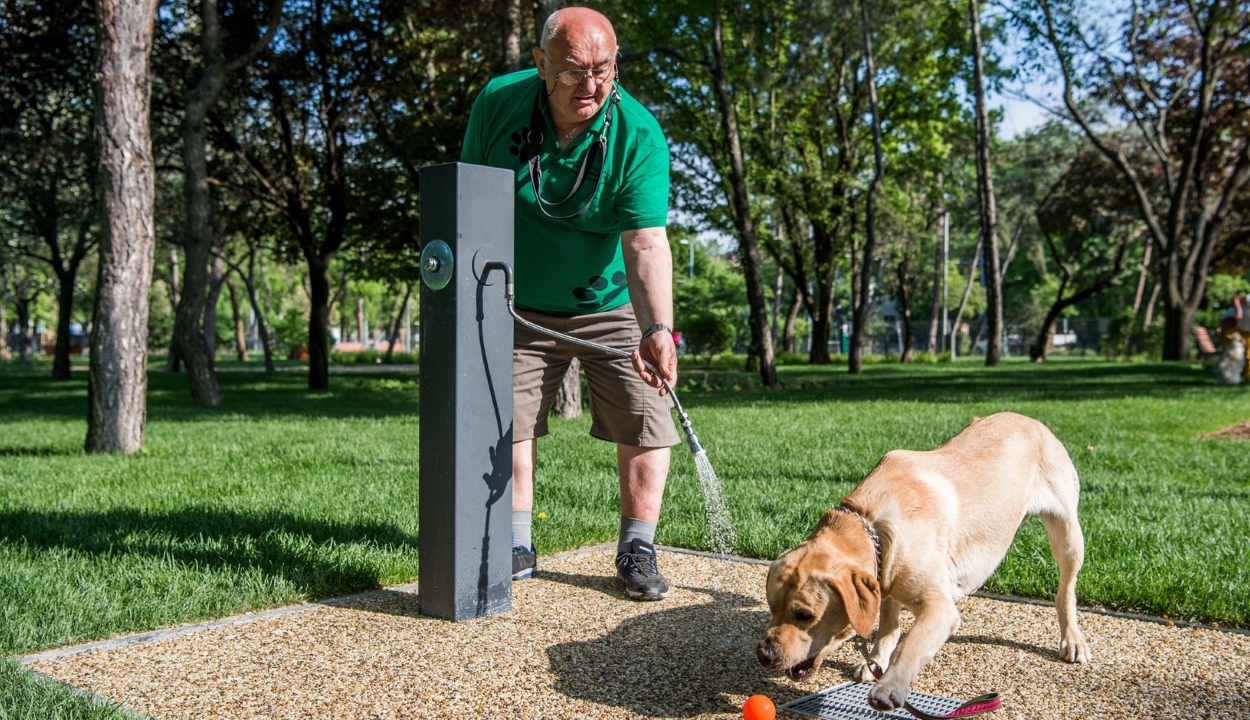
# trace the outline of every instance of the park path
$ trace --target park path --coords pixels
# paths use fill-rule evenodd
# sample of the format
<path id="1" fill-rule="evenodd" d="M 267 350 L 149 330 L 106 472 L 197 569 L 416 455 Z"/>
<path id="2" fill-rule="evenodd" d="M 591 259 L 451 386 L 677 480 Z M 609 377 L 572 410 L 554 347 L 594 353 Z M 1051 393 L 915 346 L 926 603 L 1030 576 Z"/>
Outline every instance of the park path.
<path id="1" fill-rule="evenodd" d="M 752 652 L 768 616 L 762 595 L 767 567 L 761 563 L 663 551 L 660 561 L 674 588 L 668 600 L 654 604 L 623 600 L 611 580 L 613 547 L 602 546 L 541 559 L 539 577 L 514 584 L 512 611 L 488 618 L 455 624 L 419 616 L 414 585 L 283 610 L 185 630 L 106 642 L 86 651 L 44 653 L 23 659 L 31 669 L 158 718 L 545 718 L 598 719 L 675 718 L 733 720 L 746 697 L 761 692 L 782 703 L 849 680 L 858 655 L 848 646 L 840 648 L 813 679 L 801 684 L 761 670 Z M 1250 635 L 1200 628 L 1185 628 L 1085 611 L 1079 618 L 1092 647 L 1094 661 L 1077 667 L 1056 659 L 1057 628 L 1053 607 L 974 596 L 962 604 L 963 626 L 925 670 L 913 690 L 962 699 L 995 689 L 1005 700 L 994 718 L 1247 718 L 1250 713 Z"/>

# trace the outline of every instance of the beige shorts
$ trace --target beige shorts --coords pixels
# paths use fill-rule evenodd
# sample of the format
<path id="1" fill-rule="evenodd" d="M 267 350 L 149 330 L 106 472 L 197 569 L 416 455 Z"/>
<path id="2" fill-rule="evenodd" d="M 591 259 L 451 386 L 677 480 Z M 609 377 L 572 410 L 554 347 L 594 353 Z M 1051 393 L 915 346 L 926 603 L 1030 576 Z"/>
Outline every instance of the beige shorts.
<path id="1" fill-rule="evenodd" d="M 669 447 L 680 442 L 670 410 L 670 399 L 658 396 L 659 390 L 646 385 L 634 370 L 630 360 L 547 336 L 517 324 L 514 329 L 513 372 L 513 441 L 522 441 L 548 435 L 548 417 L 567 367 L 574 357 L 579 359 L 589 387 L 592 421 L 590 435 L 617 444 L 639 447 Z M 565 318 L 518 310 L 518 314 L 536 324 L 576 338 L 627 351 L 637 348 L 641 334 L 631 304 L 605 312 Z"/>

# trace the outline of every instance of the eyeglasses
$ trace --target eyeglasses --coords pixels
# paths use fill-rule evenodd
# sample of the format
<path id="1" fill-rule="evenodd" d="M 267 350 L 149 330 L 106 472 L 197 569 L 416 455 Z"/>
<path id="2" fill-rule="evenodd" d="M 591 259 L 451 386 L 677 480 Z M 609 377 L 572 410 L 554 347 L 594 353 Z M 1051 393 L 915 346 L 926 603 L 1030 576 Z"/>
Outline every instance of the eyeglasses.
<path id="1" fill-rule="evenodd" d="M 570 87 L 579 85 L 585 81 L 588 77 L 594 80 L 596 84 L 604 84 L 614 77 L 616 69 L 615 65 L 591 70 L 564 70 L 556 73 L 555 79 L 562 84 Z"/>

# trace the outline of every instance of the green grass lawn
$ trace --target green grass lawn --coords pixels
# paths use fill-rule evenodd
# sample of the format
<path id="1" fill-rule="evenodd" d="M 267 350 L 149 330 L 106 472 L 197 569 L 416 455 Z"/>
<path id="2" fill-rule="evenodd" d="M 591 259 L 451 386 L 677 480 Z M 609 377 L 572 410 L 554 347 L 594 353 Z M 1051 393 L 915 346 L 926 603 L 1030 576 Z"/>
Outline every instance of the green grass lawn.
<path id="1" fill-rule="evenodd" d="M 415 375 L 334 376 L 328 392 L 310 393 L 299 374 L 222 373 L 222 408 L 193 409 L 183 375 L 151 373 L 146 453 L 135 457 L 84 456 L 85 373 L 65 383 L 0 367 L 0 656 L 12 656 L 77 642 L 410 581 L 417 576 L 418 395 Z M 1015 362 L 987 370 L 974 361 L 925 366 L 869 365 L 861 377 L 849 377 L 844 368 L 781 367 L 786 390 L 762 391 L 751 374 L 689 368 L 678 390 L 724 486 L 743 554 L 768 558 L 804 539 L 825 508 L 837 503 L 888 449 L 930 449 L 957 433 L 973 417 L 1008 409 L 1041 419 L 1064 441 L 1080 472 L 1087 561 L 1077 588 L 1081 603 L 1250 627 L 1250 441 L 1200 440 L 1197 435 L 1250 418 L 1250 388 L 1216 388 L 1208 370 L 1181 364 L 1123 364 L 1068 360 L 1039 365 Z M 589 418 L 552 422 L 553 434 L 540 445 L 535 538 L 541 554 L 614 538 L 619 514 L 612 447 L 587 437 Z M 1049 598 L 1057 575 L 1040 522 L 1029 520 L 988 589 Z M 701 497 L 690 456 L 677 447 L 657 542 L 704 549 Z M 1 720 L 16 694 L 43 691 L 0 681 Z M 0 664 L 0 680 L 23 676 Z"/>

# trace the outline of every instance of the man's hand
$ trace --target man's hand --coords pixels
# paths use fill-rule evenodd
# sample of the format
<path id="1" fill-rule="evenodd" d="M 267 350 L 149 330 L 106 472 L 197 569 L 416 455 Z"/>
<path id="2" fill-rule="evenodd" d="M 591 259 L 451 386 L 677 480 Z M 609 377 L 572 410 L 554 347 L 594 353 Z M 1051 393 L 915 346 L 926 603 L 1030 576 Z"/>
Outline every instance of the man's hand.
<path id="1" fill-rule="evenodd" d="M 631 360 L 635 370 L 647 385 L 660 389 L 660 397 L 668 394 L 661 381 L 661 374 L 671 387 L 676 385 L 677 379 L 677 357 L 675 345 L 671 334 L 662 330 L 653 333 L 644 339 L 638 348 L 632 353 Z M 650 364 L 658 373 L 649 368 L 644 362 Z"/>

